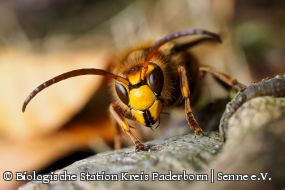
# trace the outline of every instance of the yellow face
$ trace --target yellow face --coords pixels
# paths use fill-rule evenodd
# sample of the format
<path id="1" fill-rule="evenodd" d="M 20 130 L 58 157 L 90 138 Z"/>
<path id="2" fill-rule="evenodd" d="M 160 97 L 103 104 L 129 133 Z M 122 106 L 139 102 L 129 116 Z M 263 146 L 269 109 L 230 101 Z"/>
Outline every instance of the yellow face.
<path id="1" fill-rule="evenodd" d="M 154 128 L 158 127 L 159 123 L 159 117 L 162 110 L 162 103 L 160 99 L 160 94 L 162 90 L 163 84 L 163 73 L 159 66 L 153 64 L 149 64 L 147 70 L 145 79 L 141 79 L 141 67 L 137 67 L 131 68 L 129 72 L 126 75 L 131 85 L 128 86 L 122 83 L 116 82 L 116 91 L 121 101 L 127 105 L 131 111 L 132 114 L 138 122 L 145 126 L 149 127 Z"/>

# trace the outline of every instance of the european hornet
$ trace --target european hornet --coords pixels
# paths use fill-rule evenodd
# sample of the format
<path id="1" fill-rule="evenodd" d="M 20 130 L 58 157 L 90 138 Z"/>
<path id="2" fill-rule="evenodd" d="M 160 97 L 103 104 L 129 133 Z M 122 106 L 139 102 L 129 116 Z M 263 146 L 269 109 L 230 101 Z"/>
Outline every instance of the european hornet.
<path id="1" fill-rule="evenodd" d="M 160 115 L 165 107 L 181 103 L 184 101 L 186 118 L 190 127 L 192 127 L 196 135 L 201 135 L 202 131 L 192 112 L 190 101 L 197 89 L 201 80 L 206 73 L 210 73 L 216 79 L 224 85 L 231 87 L 236 90 L 240 90 L 246 87 L 235 79 L 208 66 L 199 66 L 193 57 L 187 50 L 192 47 L 206 40 L 210 40 L 221 43 L 220 35 L 201 29 L 189 29 L 182 31 L 173 33 L 162 38 L 152 44 L 145 47 L 138 48 L 126 54 L 114 67 L 112 72 L 104 70 L 92 68 L 87 68 L 70 71 L 57 76 L 45 82 L 32 91 L 26 99 L 21 110 L 24 112 L 27 105 L 35 95 L 49 86 L 65 79 L 82 75 L 99 75 L 108 77 L 114 79 L 112 90 L 114 98 L 114 102 L 109 107 L 111 115 L 115 119 L 117 135 L 121 131 L 128 135 L 136 147 L 136 151 L 145 150 L 146 148 L 136 135 L 132 132 L 131 127 L 127 120 L 134 120 L 144 126 L 154 129 L 158 127 L 160 123 Z M 175 39 L 191 35 L 201 35 L 201 38 L 195 41 L 184 43 L 177 43 L 171 42 Z M 115 137 L 115 147 L 120 147 L 120 142 Z"/>

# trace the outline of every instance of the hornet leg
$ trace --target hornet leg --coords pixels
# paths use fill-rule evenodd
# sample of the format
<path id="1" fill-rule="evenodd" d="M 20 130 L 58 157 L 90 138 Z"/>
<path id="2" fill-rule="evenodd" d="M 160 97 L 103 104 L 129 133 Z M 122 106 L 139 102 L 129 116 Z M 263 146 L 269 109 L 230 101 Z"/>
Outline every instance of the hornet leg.
<path id="1" fill-rule="evenodd" d="M 127 134 L 135 145 L 136 147 L 136 151 L 140 151 L 145 150 L 145 146 L 143 144 L 135 134 L 130 130 L 130 126 L 128 124 L 126 119 L 123 114 L 122 115 L 121 108 L 116 103 L 112 103 L 109 108 L 111 113 L 111 114 L 123 132 Z"/>
<path id="2" fill-rule="evenodd" d="M 243 84 L 239 82 L 235 79 L 224 73 L 217 71 L 214 69 L 210 67 L 206 66 L 201 66 L 199 69 L 199 70 L 202 74 L 207 73 L 209 73 L 213 75 L 215 79 L 224 84 L 227 86 L 231 87 L 237 91 L 239 91 L 247 87 Z"/>
<path id="3" fill-rule="evenodd" d="M 199 135 L 202 134 L 202 130 L 200 127 L 193 114 L 190 103 L 190 91 L 188 82 L 185 68 L 183 66 L 179 66 L 178 68 L 178 72 L 180 80 L 180 87 L 181 93 L 184 98 L 185 106 L 185 112 L 187 121 L 189 125 L 190 126 L 192 127 L 195 133 L 195 135 Z"/>

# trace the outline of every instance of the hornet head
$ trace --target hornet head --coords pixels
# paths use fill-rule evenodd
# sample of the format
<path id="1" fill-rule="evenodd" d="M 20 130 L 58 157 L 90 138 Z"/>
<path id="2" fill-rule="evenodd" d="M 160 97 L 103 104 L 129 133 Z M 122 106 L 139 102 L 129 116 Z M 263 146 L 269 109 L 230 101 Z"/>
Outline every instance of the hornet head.
<path id="1" fill-rule="evenodd" d="M 145 126 L 152 128 L 158 127 L 159 123 L 159 117 L 162 110 L 162 103 L 160 97 L 164 82 L 164 77 L 162 69 L 157 65 L 153 63 L 149 63 L 145 71 L 143 66 L 135 66 L 131 68 L 123 73 L 130 83 L 127 85 L 119 81 L 116 81 L 115 86 L 116 92 L 121 101 L 128 106 L 132 114 L 138 122 Z"/>

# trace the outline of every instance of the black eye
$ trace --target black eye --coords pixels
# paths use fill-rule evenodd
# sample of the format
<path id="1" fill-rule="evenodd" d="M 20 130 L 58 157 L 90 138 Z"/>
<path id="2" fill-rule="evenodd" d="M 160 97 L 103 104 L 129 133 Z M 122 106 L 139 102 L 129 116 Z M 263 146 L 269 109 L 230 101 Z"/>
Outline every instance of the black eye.
<path id="1" fill-rule="evenodd" d="M 129 98 L 127 89 L 121 84 L 116 82 L 115 85 L 116 92 L 119 97 L 121 101 L 127 105 L 128 105 L 129 101 Z"/>
<path id="2" fill-rule="evenodd" d="M 162 90 L 164 81 L 164 78 L 163 73 L 160 67 L 156 66 L 153 71 L 149 74 L 148 79 L 149 84 L 152 89 L 155 93 L 160 94 Z"/>

